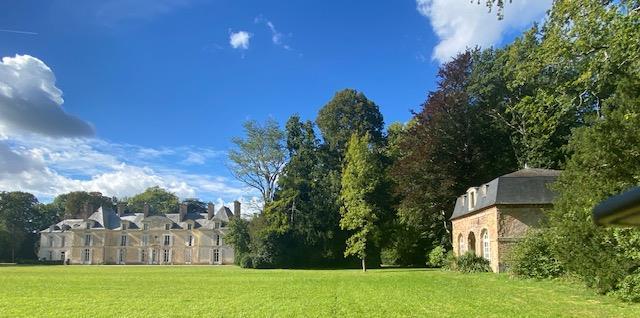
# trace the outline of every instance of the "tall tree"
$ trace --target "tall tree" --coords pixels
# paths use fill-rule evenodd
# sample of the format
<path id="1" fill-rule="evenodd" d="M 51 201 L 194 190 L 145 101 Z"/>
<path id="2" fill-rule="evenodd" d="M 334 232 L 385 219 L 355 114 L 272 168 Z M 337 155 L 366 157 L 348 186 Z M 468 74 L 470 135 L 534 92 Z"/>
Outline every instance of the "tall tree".
<path id="1" fill-rule="evenodd" d="M 336 93 L 332 99 L 319 112 L 316 122 L 329 149 L 336 152 L 341 159 L 344 155 L 345 150 L 352 134 L 356 133 L 362 135 L 366 133 L 370 134 L 371 142 L 376 145 L 381 145 L 383 141 L 383 117 L 379 110 L 379 107 L 362 93 L 352 89 L 345 89 Z"/>
<path id="2" fill-rule="evenodd" d="M 346 230 L 351 231 L 351 235 L 347 241 L 347 247 L 344 254 L 348 256 L 352 255 L 361 259 L 362 269 L 366 272 L 367 245 L 372 244 L 377 230 L 377 222 L 382 211 L 376 204 L 375 194 L 381 183 L 382 170 L 379 161 L 372 149 L 370 136 L 366 133 L 361 137 L 354 133 L 349 141 L 345 159 L 345 165 L 342 177 L 342 189 L 340 193 L 340 198 L 342 202 L 340 226 Z"/>
<path id="3" fill-rule="evenodd" d="M 84 210 L 86 206 L 91 206 L 94 210 L 102 206 L 112 208 L 114 203 L 112 198 L 104 196 L 97 192 L 75 191 L 59 195 L 55 198 L 52 204 L 58 209 L 64 209 L 64 218 L 80 218 L 84 217 Z M 91 213 L 95 211 L 87 211 Z"/>
<path id="4" fill-rule="evenodd" d="M 174 194 L 158 186 L 148 188 L 143 192 L 128 198 L 122 200 L 127 203 L 127 207 L 131 212 L 142 213 L 144 209 L 144 205 L 148 204 L 150 208 L 150 212 L 153 214 L 159 214 L 174 213 L 177 211 L 180 202 L 178 197 Z"/>
<path id="5" fill-rule="evenodd" d="M 30 236 L 34 236 L 36 232 L 43 229 L 38 228 L 42 222 L 39 222 L 40 212 L 38 209 L 38 201 L 36 197 L 29 193 L 21 192 L 0 192 L 0 231 L 4 232 L 0 237 L 4 239 L 0 241 L 0 258 L 8 259 L 12 262 L 14 262 L 25 242 L 35 243 L 33 240 L 29 240 Z M 33 255 L 34 246 L 27 246 Z"/>
<path id="6" fill-rule="evenodd" d="M 237 148 L 229 150 L 229 157 L 232 163 L 230 169 L 236 179 L 260 192 L 262 196 L 263 204 L 267 205 L 273 200 L 278 178 L 287 160 L 286 150 L 284 143 L 284 134 L 275 120 L 269 119 L 262 125 L 254 121 L 248 121 L 244 123 L 245 138 L 241 138 L 237 137 L 232 140 Z"/>
<path id="7" fill-rule="evenodd" d="M 443 65 L 439 70 L 437 90 L 430 92 L 421 112 L 415 115 L 415 123 L 408 128 L 400 142 L 400 158 L 394 163 L 391 172 L 396 184 L 396 190 L 401 199 L 398 209 L 399 220 L 405 225 L 418 230 L 420 239 L 410 246 L 416 247 L 414 255 L 423 259 L 428 249 L 436 245 L 442 245 L 446 247 L 450 245 L 449 224 L 448 220 L 454 207 L 455 198 L 471 186 L 486 182 L 496 176 L 512 170 L 515 166 L 514 156 L 510 149 L 508 136 L 494 125 L 483 104 L 478 104 L 474 95 L 470 95 L 468 90 L 473 66 L 473 54 L 468 51 L 457 56 L 450 62 Z"/>

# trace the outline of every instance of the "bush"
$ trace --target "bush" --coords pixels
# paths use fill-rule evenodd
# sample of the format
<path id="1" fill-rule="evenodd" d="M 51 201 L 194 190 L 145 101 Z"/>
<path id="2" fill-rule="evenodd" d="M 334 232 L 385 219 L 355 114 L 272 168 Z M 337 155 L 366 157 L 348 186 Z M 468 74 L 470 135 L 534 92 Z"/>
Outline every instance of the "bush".
<path id="1" fill-rule="evenodd" d="M 241 268 L 251 268 L 253 267 L 252 256 L 248 254 L 244 254 L 240 259 L 240 263 L 239 264 Z"/>
<path id="2" fill-rule="evenodd" d="M 491 272 L 490 262 L 482 257 L 476 256 L 473 252 L 468 252 L 463 255 L 455 259 L 454 268 L 451 269 L 465 273 Z"/>
<path id="3" fill-rule="evenodd" d="M 453 252 L 452 249 L 445 254 L 445 259 L 444 264 L 442 268 L 446 270 L 455 270 L 456 268 L 456 257 Z"/>
<path id="4" fill-rule="evenodd" d="M 436 247 L 432 249 L 429 253 L 427 257 L 428 260 L 427 265 L 431 267 L 442 267 L 446 265 L 447 259 L 447 254 L 445 250 L 442 246 L 436 246 Z"/>
<path id="5" fill-rule="evenodd" d="M 546 232 L 542 231 L 532 231 L 526 235 L 526 237 L 516 245 L 512 251 L 510 264 L 512 273 L 517 276 L 537 279 L 554 278 L 564 275 L 565 271 L 563 264 L 553 255 L 549 241 L 546 236 Z"/>
<path id="6" fill-rule="evenodd" d="M 617 285 L 617 289 L 613 294 L 625 301 L 634 302 L 640 302 L 640 269 L 637 269 L 634 273 L 628 275 Z"/>

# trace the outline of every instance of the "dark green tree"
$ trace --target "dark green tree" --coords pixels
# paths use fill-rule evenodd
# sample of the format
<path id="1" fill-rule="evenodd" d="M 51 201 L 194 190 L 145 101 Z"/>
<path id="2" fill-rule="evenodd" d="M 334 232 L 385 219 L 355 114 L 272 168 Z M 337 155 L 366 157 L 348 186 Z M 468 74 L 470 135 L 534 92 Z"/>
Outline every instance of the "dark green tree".
<path id="1" fill-rule="evenodd" d="M 144 205 L 149 204 L 151 214 L 159 214 L 174 213 L 178 210 L 180 201 L 176 195 L 158 186 L 154 186 L 146 189 L 145 191 L 132 197 L 123 199 L 123 201 L 127 203 L 127 207 L 131 212 L 140 213 L 144 212 Z"/>

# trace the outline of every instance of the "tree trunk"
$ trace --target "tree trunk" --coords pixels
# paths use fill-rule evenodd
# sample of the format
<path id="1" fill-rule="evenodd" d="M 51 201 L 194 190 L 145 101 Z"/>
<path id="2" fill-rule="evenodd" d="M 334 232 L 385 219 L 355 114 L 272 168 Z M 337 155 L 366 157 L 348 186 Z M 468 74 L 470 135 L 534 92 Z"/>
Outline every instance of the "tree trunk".
<path id="1" fill-rule="evenodd" d="M 366 268 L 365 258 L 363 258 L 361 259 L 362 263 L 362 268 L 363 272 L 366 272 L 367 269 Z"/>

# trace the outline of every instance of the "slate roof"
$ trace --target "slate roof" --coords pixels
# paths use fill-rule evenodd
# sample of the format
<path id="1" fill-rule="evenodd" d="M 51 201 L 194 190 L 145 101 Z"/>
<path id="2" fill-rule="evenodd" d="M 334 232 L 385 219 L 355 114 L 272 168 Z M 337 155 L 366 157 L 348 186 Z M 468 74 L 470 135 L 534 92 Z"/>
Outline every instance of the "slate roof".
<path id="1" fill-rule="evenodd" d="M 188 224 L 193 224 L 194 228 L 211 229 L 215 229 L 215 222 L 222 222 L 227 223 L 235 215 L 227 206 L 222 206 L 210 221 L 207 217 L 207 213 L 199 213 L 191 212 L 186 214 L 181 221 L 179 213 L 170 213 L 163 215 L 157 215 L 149 216 L 145 218 L 143 213 L 126 213 L 121 217 L 111 209 L 102 207 L 88 217 L 88 220 L 95 221 L 91 229 L 99 229 L 120 230 L 124 221 L 127 221 L 130 229 L 142 229 L 145 221 L 158 221 L 171 223 L 171 229 L 187 229 Z M 66 219 L 59 222 L 53 226 L 53 231 L 64 231 L 72 229 L 79 229 L 84 227 L 87 222 L 83 219 Z M 49 232 L 48 228 L 41 232 Z"/>
<path id="2" fill-rule="evenodd" d="M 561 172 L 557 170 L 527 168 L 501 176 L 493 180 L 478 187 L 471 188 L 464 194 L 457 198 L 454 210 L 450 219 L 452 220 L 470 214 L 477 212 L 483 209 L 497 204 L 504 205 L 510 204 L 514 205 L 529 204 L 552 204 L 555 197 L 555 193 L 549 189 L 549 184 L 554 183 Z M 467 196 L 475 189 L 476 203 L 475 207 L 469 209 Z"/>

